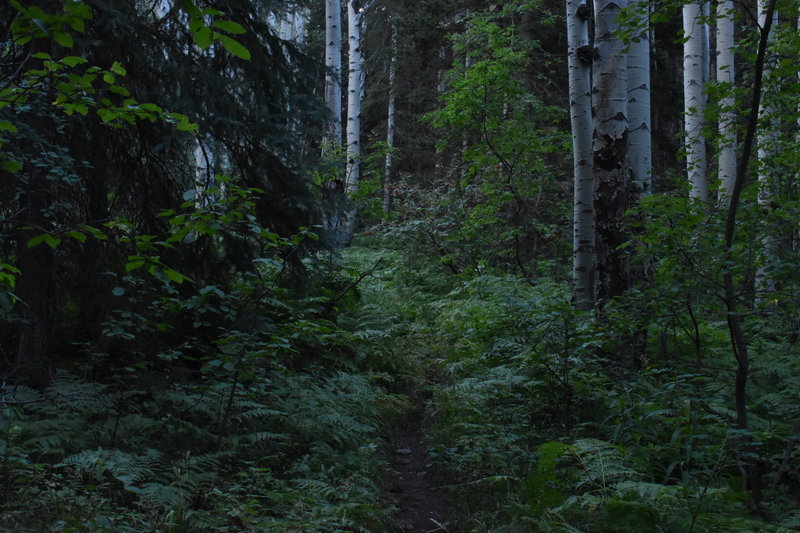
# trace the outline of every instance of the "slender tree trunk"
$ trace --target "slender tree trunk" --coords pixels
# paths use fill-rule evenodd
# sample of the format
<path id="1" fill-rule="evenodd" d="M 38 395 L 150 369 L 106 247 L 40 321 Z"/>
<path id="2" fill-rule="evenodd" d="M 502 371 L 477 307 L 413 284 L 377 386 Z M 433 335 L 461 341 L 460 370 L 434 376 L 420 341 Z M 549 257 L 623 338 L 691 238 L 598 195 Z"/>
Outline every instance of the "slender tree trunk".
<path id="1" fill-rule="evenodd" d="M 325 102 L 331 116 L 326 137 L 326 141 L 330 149 L 334 150 L 339 147 L 342 141 L 342 126 L 341 122 L 342 112 L 342 94 L 341 90 L 342 72 L 341 55 L 342 51 L 341 5 L 339 0 L 326 0 L 326 57 L 325 64 L 328 71 L 326 75 L 325 86 Z"/>
<path id="2" fill-rule="evenodd" d="M 388 77 L 389 89 L 389 93 L 387 113 L 387 147 L 383 191 L 383 209 L 384 221 L 388 220 L 388 216 L 391 209 L 391 202 L 394 140 L 395 132 L 396 104 L 396 70 L 398 55 L 398 44 L 396 23 L 391 20 L 391 53 Z"/>
<path id="3" fill-rule="evenodd" d="M 704 91 L 707 74 L 707 56 L 703 53 L 707 49 L 704 44 L 707 33 L 703 19 L 703 8 L 701 2 L 692 2 L 683 6 L 684 56 L 683 66 L 684 82 L 684 99 L 685 141 L 687 172 L 690 188 L 690 197 L 706 202 L 709 198 L 707 175 L 707 159 L 704 134 L 703 134 L 706 97 Z"/>
<path id="4" fill-rule="evenodd" d="M 756 141 L 757 146 L 759 191 L 758 196 L 758 203 L 764 213 L 768 213 L 772 208 L 774 197 L 775 177 L 767 162 L 775 147 L 776 139 L 776 132 L 779 126 L 773 108 L 762 101 L 759 110 L 759 121 L 768 125 L 758 130 Z M 763 238 L 762 244 L 763 254 L 763 262 L 756 270 L 755 277 L 756 303 L 764 301 L 766 294 L 775 290 L 774 282 L 769 274 L 769 264 L 774 260 L 776 253 L 775 236 L 768 235 Z M 759 27 L 765 28 L 767 12 L 767 4 L 762 0 L 757 1 Z M 771 72 L 767 62 L 763 71 L 764 84 L 768 90 L 772 87 Z M 772 14 L 771 27 L 778 24 L 778 14 L 775 10 Z M 768 41 L 772 42 L 772 35 Z"/>
<path id="5" fill-rule="evenodd" d="M 347 132 L 347 154 L 346 187 L 347 192 L 351 194 L 356 192 L 360 181 L 361 147 L 360 143 L 361 127 L 361 105 L 364 82 L 363 63 L 361 45 L 361 23 L 362 17 L 361 12 L 356 10 L 359 2 L 349 1 L 348 6 L 349 74 L 348 79 Z"/>
<path id="6" fill-rule="evenodd" d="M 716 82 L 724 85 L 723 92 L 724 96 L 720 100 L 719 104 L 720 110 L 718 127 L 720 140 L 718 166 L 718 174 L 720 185 L 720 201 L 726 203 L 736 176 L 736 137 L 735 126 L 736 116 L 733 89 L 735 85 L 735 63 L 734 48 L 735 44 L 734 21 L 734 5 L 732 0 L 724 0 L 717 5 L 716 20 L 717 27 L 716 40 L 717 53 L 716 60 Z"/>
<path id="7" fill-rule="evenodd" d="M 649 0 L 635 0 L 631 3 L 637 23 L 636 34 L 630 43 L 627 60 L 628 86 L 628 113 L 630 124 L 629 144 L 630 164 L 633 173 L 635 190 L 640 197 L 649 195 L 652 191 L 651 103 L 650 94 L 650 46 L 648 20 Z"/>
<path id="8" fill-rule="evenodd" d="M 362 13 L 360 3 L 356 1 L 349 1 L 347 5 L 348 13 L 348 40 L 349 48 L 347 118 L 346 136 L 347 140 L 345 190 L 348 196 L 352 197 L 358 190 L 361 172 L 361 105 L 365 81 L 363 68 L 361 27 L 362 19 Z M 354 233 L 356 223 L 357 209 L 349 208 L 346 213 L 344 222 L 342 239 L 343 243 L 349 243 Z"/>
<path id="9" fill-rule="evenodd" d="M 569 99 L 573 146 L 574 171 L 573 252 L 573 300 L 577 309 L 590 310 L 594 304 L 594 280 L 595 244 L 592 130 L 591 95 L 591 73 L 592 51 L 589 45 L 589 31 L 590 7 L 582 0 L 567 0 L 568 67 L 569 71 Z"/>
<path id="10" fill-rule="evenodd" d="M 629 234 L 626 221 L 626 211 L 632 206 L 633 190 L 628 157 L 628 139 L 629 135 L 626 57 L 624 53 L 625 46 L 617 34 L 619 13 L 628 5 L 625 0 L 594 0 L 595 26 L 596 30 L 593 71 L 593 105 L 594 109 L 593 158 L 595 195 L 594 200 L 596 232 L 595 236 L 596 254 L 596 301 L 600 311 L 605 303 L 625 292 L 631 285 L 628 263 L 628 250 L 623 250 L 622 245 L 629 241 Z"/>
<path id="11" fill-rule="evenodd" d="M 747 120 L 747 129 L 737 169 L 737 174 L 731 191 L 728 211 L 725 223 L 725 264 L 734 264 L 733 250 L 739 201 L 753 149 L 761 100 L 763 78 L 766 53 L 777 0 L 769 0 L 765 13 L 765 17 L 761 32 L 753 77 L 754 83 L 751 104 Z M 748 343 L 743 329 L 738 301 L 738 294 L 734 279 L 734 268 L 729 268 L 724 272 L 723 283 L 726 314 L 733 352 L 737 365 L 735 385 L 735 397 L 737 425 L 742 430 L 748 430 L 747 393 L 747 384 L 749 373 L 749 364 Z M 750 460 L 748 467 L 748 476 L 754 500 L 757 504 L 760 498 L 760 472 L 756 461 Z"/>

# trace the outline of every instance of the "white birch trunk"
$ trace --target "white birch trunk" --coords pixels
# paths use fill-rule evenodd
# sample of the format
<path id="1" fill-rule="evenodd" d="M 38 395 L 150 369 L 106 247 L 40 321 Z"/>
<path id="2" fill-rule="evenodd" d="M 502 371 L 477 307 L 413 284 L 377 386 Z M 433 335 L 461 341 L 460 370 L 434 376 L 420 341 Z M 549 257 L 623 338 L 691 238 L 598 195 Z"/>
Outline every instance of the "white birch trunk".
<path id="1" fill-rule="evenodd" d="M 724 0 L 717 5 L 716 18 L 716 82 L 725 85 L 724 94 L 719 103 L 720 109 L 718 128 L 720 140 L 718 166 L 718 176 L 720 184 L 720 191 L 719 195 L 721 203 L 727 203 L 728 192 L 732 190 L 736 174 L 737 160 L 736 162 L 735 101 L 733 93 L 735 82 L 735 61 L 734 48 L 735 44 L 734 21 L 734 5 L 732 0 Z"/>
<path id="2" fill-rule="evenodd" d="M 758 181 L 759 185 L 758 202 L 764 213 L 770 212 L 774 194 L 775 178 L 771 172 L 767 162 L 776 142 L 775 133 L 779 126 L 775 113 L 769 104 L 765 104 L 763 98 L 759 111 L 759 120 L 766 122 L 766 126 L 762 126 L 757 133 Z M 763 249 L 763 264 L 757 268 L 755 273 L 756 303 L 764 301 L 765 294 L 775 289 L 774 283 L 768 272 L 769 263 L 773 261 L 776 253 L 775 236 L 766 235 L 762 243 Z M 758 14 L 758 24 L 761 29 L 765 26 L 766 20 L 767 2 L 763 0 L 758 0 L 757 4 Z M 774 82 L 767 62 L 764 69 L 764 87 L 766 91 L 774 89 Z M 772 29 L 769 38 L 772 42 L 778 22 L 778 13 L 776 9 L 773 14 Z"/>
<path id="3" fill-rule="evenodd" d="M 595 44 L 593 70 L 593 106 L 595 113 L 593 124 L 593 154 L 595 199 L 596 303 L 601 306 L 612 298 L 625 292 L 631 285 L 627 251 L 622 249 L 622 245 L 628 241 L 629 237 L 625 222 L 626 212 L 631 205 L 632 185 L 630 180 L 627 141 L 629 132 L 626 58 L 624 52 L 625 46 L 617 34 L 619 13 L 627 6 L 627 0 L 594 0 L 595 26 Z"/>
<path id="4" fill-rule="evenodd" d="M 591 70 L 592 52 L 589 46 L 589 6 L 582 0 L 566 0 L 568 49 L 569 91 L 569 100 L 573 147 L 574 169 L 573 254 L 573 300 L 576 308 L 584 310 L 592 309 L 594 302 L 594 272 L 595 250 L 594 204 L 591 95 Z"/>
<path id="5" fill-rule="evenodd" d="M 342 46 L 341 7 L 340 0 L 326 0 L 326 55 L 325 64 L 328 71 L 325 82 L 325 102 L 331 116 L 326 137 L 326 141 L 330 149 L 334 150 L 342 144 L 342 126 L 341 122 L 342 112 L 342 91 L 341 87 L 342 75 L 342 65 L 341 58 Z"/>
<path id="6" fill-rule="evenodd" d="M 707 159 L 704 134 L 703 134 L 706 97 L 704 93 L 704 79 L 707 75 L 707 59 L 704 55 L 704 37 L 707 33 L 704 28 L 702 5 L 698 2 L 683 5 L 684 55 L 683 68 L 684 90 L 685 145 L 687 164 L 687 174 L 690 186 L 690 197 L 706 202 L 708 201 Z"/>
<path id="7" fill-rule="evenodd" d="M 361 104 L 364 85 L 363 60 L 361 50 L 361 24 L 362 16 L 361 12 L 355 10 L 357 2 L 348 1 L 348 33 L 349 51 L 347 125 L 347 158 L 345 188 L 348 193 L 353 195 L 357 190 L 360 178 L 361 147 L 360 143 L 361 127 Z"/>
<path id="8" fill-rule="evenodd" d="M 383 188 L 383 207 L 384 221 L 388 220 L 388 216 L 391 208 L 391 203 L 393 160 L 394 139 L 395 133 L 396 103 L 396 70 L 398 55 L 398 49 L 397 28 L 395 22 L 391 21 L 391 53 L 388 76 L 389 94 L 387 112 L 387 136 L 386 140 L 387 146 L 384 181 Z"/>
<path id="9" fill-rule="evenodd" d="M 629 143 L 630 164 L 634 178 L 634 189 L 640 198 L 652 193 L 652 157 L 651 124 L 650 69 L 650 48 L 648 16 L 649 0 L 633 0 L 631 4 L 637 24 L 634 39 L 629 45 L 627 61 L 628 87 L 628 115 L 630 124 Z"/>

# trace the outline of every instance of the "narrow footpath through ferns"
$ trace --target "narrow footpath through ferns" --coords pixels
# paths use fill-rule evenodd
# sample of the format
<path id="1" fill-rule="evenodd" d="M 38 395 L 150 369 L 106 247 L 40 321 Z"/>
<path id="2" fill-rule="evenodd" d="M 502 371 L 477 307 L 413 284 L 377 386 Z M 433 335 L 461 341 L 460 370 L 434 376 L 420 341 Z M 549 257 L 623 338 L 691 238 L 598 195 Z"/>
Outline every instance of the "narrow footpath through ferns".
<path id="1" fill-rule="evenodd" d="M 393 533 L 430 533 L 447 531 L 446 524 L 446 505 L 443 496 L 429 470 L 429 458 L 427 440 L 424 431 L 424 410 L 420 407 L 413 412 L 397 429 L 390 441 L 390 461 L 394 478 L 390 491 L 390 495 L 398 509 L 397 517 Z"/>

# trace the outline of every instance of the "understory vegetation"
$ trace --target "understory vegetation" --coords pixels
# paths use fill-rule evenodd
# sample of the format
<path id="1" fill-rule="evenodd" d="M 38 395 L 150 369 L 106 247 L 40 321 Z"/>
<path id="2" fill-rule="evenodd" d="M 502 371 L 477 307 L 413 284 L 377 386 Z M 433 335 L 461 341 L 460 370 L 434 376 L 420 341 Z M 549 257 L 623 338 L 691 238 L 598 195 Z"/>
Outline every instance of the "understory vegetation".
<path id="1" fill-rule="evenodd" d="M 322 63 L 325 17 L 318 2 L 219 0 L 12 0 L 0 6 L 0 177 L 0 530 L 17 532 L 165 532 L 405 533 L 396 492 L 396 434 L 421 423 L 428 464 L 419 472 L 449 508 L 438 529 L 450 533 L 800 532 L 800 192 L 797 185 L 797 81 L 796 2 L 785 2 L 795 26 L 779 31 L 767 93 L 777 131 L 762 138 L 757 180 L 742 170 L 735 213 L 720 201 L 691 198 L 682 174 L 671 62 L 676 57 L 678 4 L 653 19 L 654 83 L 666 95 L 654 110 L 653 190 L 617 219 L 621 245 L 609 251 L 623 268 L 625 289 L 581 311 L 573 293 L 571 157 L 560 0 L 334 2 L 369 21 L 363 65 L 370 85 L 365 94 L 359 157 L 325 136 L 333 120 L 319 93 L 334 76 Z M 757 39 L 744 39 L 740 53 L 748 84 Z M 771 178 L 774 193 L 765 203 L 761 175 Z M 713 116 L 722 97 L 708 90 Z M 355 167 L 361 175 L 356 184 L 342 177 Z M 708 131 L 708 145 L 723 143 Z"/>

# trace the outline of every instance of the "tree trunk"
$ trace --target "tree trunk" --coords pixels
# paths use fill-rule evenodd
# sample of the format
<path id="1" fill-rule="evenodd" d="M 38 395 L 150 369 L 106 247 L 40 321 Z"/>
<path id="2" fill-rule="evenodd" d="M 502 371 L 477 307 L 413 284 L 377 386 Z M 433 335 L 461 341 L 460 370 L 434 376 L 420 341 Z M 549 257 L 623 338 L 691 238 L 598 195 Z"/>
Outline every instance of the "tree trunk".
<path id="1" fill-rule="evenodd" d="M 361 47 L 362 43 L 361 32 L 362 14 L 360 3 L 356 1 L 349 1 L 347 5 L 348 11 L 348 42 L 349 46 L 347 122 L 346 134 L 347 142 L 345 189 L 347 196 L 352 197 L 357 191 L 360 183 L 361 159 L 361 105 L 365 82 Z M 345 245 L 350 242 L 354 233 L 356 222 L 357 210 L 353 208 L 348 208 L 342 226 L 342 241 Z"/>
<path id="2" fill-rule="evenodd" d="M 625 215 L 632 203 L 633 193 L 629 167 L 628 152 L 629 122 L 627 112 L 627 76 L 626 59 L 623 51 L 625 46 L 617 34 L 619 13 L 627 6 L 626 0 L 594 0 L 596 30 L 593 72 L 593 102 L 594 112 L 593 155 L 595 195 L 594 202 L 596 229 L 596 300 L 600 313 L 605 303 L 626 291 L 631 285 L 628 263 L 628 250 L 620 249 L 629 239 Z"/>
<path id="3" fill-rule="evenodd" d="M 629 44 L 627 60 L 628 88 L 628 115 L 630 124 L 629 143 L 630 165 L 633 173 L 634 189 L 639 197 L 648 196 L 652 191 L 652 170 L 650 72 L 650 46 L 648 20 L 649 0 L 633 0 L 631 6 L 637 23 L 634 38 Z"/>
<path id="4" fill-rule="evenodd" d="M 771 106 L 762 103 L 759 109 L 759 120 L 768 126 L 760 128 L 757 134 L 758 180 L 759 184 L 758 203 L 765 215 L 771 210 L 774 199 L 775 178 L 767 163 L 775 147 L 776 135 L 779 125 L 775 117 L 775 113 Z M 763 251 L 762 262 L 758 267 L 755 274 L 756 304 L 765 301 L 769 292 L 775 291 L 775 285 L 769 273 L 769 264 L 774 261 L 776 253 L 775 235 L 766 235 L 761 242 Z M 757 2 L 759 28 L 765 28 L 767 6 L 763 0 Z M 771 73 L 767 62 L 763 74 L 763 82 L 768 91 L 772 87 Z M 778 24 L 778 14 L 775 10 L 772 15 L 771 27 Z M 773 41 L 770 34 L 769 42 Z"/>
<path id="5" fill-rule="evenodd" d="M 569 71 L 569 99 L 573 146 L 574 169 L 573 254 L 573 300 L 576 308 L 584 310 L 592 309 L 594 302 L 595 232 L 594 219 L 594 204 L 591 95 L 591 72 L 592 52 L 589 46 L 589 29 L 590 7 L 582 0 L 567 0 L 568 67 Z"/>
<path id="6" fill-rule="evenodd" d="M 725 264 L 734 265 L 736 258 L 732 257 L 740 195 L 743 188 L 753 148 L 758 122 L 758 117 L 760 105 L 766 52 L 775 9 L 776 0 L 770 0 L 766 8 L 764 21 L 761 32 L 753 79 L 754 83 L 751 104 L 747 121 L 747 129 L 737 169 L 737 174 L 731 191 L 728 211 L 725 223 Z M 737 425 L 740 430 L 748 430 L 747 391 L 747 383 L 749 375 L 749 362 L 748 343 L 743 329 L 738 300 L 738 294 L 734 279 L 734 268 L 728 267 L 724 273 L 723 282 L 725 307 L 734 358 L 737 364 L 735 387 L 735 398 Z M 756 460 L 749 458 L 747 466 L 748 477 L 755 504 L 760 500 L 760 471 Z"/>
<path id="7" fill-rule="evenodd" d="M 709 198 L 707 176 L 707 159 L 704 134 L 703 134 L 706 97 L 704 91 L 707 72 L 707 58 L 704 53 L 707 49 L 704 44 L 707 33 L 703 19 L 703 7 L 699 1 L 683 5 L 684 55 L 683 67 L 684 81 L 684 100 L 685 138 L 687 173 L 690 186 L 690 197 L 706 202 Z"/>
<path id="8" fill-rule="evenodd" d="M 733 186 L 736 174 L 736 137 L 735 126 L 736 116 L 733 89 L 735 85 L 735 63 L 734 48 L 735 44 L 733 0 L 724 0 L 717 5 L 716 16 L 716 45 L 717 49 L 716 64 L 716 80 L 718 84 L 724 84 L 723 95 L 719 103 L 720 110 L 718 127 L 720 140 L 718 166 L 718 175 L 720 183 L 720 201 L 726 203 Z"/>
<path id="9" fill-rule="evenodd" d="M 326 0 L 326 54 L 325 65 L 327 69 L 325 84 L 325 102 L 331 116 L 328 126 L 326 140 L 329 149 L 336 150 L 342 142 L 342 126 L 341 122 L 342 112 L 342 94 L 341 90 L 342 72 L 342 60 L 341 7 L 340 0 Z"/>
<path id="10" fill-rule="evenodd" d="M 397 27 L 393 20 L 391 23 L 391 53 L 388 76 L 389 90 L 389 94 L 387 112 L 387 136 L 386 140 L 387 146 L 383 191 L 383 211 L 384 221 L 387 221 L 391 206 L 392 179 L 393 163 L 393 154 L 395 130 L 396 108 L 396 70 L 398 55 Z"/>

